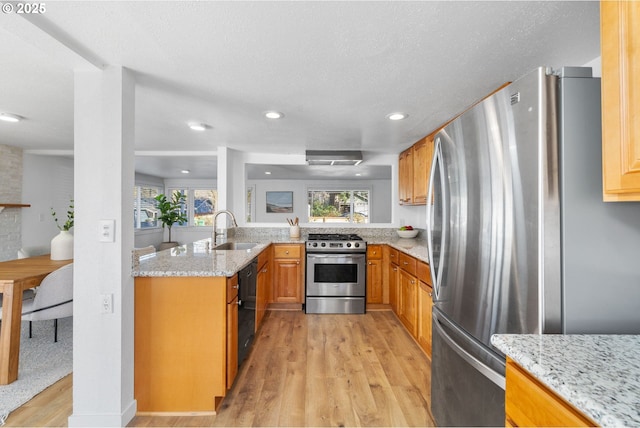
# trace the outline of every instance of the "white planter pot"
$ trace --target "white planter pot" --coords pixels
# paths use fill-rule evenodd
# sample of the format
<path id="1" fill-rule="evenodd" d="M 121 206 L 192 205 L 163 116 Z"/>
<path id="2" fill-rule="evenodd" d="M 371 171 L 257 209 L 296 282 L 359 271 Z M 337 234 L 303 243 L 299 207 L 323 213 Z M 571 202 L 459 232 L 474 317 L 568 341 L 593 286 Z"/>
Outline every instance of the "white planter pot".
<path id="1" fill-rule="evenodd" d="M 50 256 L 51 260 L 66 260 L 73 259 L 73 249 L 74 239 L 73 234 L 69 231 L 60 231 L 60 233 L 53 238 L 51 242 L 51 252 Z"/>

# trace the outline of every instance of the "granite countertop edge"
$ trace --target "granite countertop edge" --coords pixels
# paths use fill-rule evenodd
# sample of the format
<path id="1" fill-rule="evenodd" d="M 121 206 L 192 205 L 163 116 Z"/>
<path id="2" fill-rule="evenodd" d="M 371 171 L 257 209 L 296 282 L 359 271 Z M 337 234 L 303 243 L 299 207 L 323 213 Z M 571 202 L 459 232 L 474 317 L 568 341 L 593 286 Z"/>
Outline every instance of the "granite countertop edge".
<path id="1" fill-rule="evenodd" d="M 518 335 L 498 334 L 492 336 L 491 343 L 559 396 L 602 426 L 640 426 L 640 406 L 637 393 L 640 388 L 640 335 Z"/>
<path id="2" fill-rule="evenodd" d="M 138 260 L 134 257 L 131 273 L 133 277 L 218 277 L 222 276 L 229 277 L 235 274 L 248 264 L 271 244 L 303 244 L 307 241 L 302 238 L 290 238 L 276 237 L 253 238 L 241 237 L 229 239 L 225 242 L 257 242 L 257 246 L 249 250 L 232 250 L 216 251 L 211 244 L 211 239 L 205 239 L 154 253 L 150 255 L 142 256 Z M 396 237 L 390 237 L 364 236 L 364 240 L 369 244 L 385 244 L 428 263 L 427 247 L 426 240 L 418 238 L 409 239 Z"/>

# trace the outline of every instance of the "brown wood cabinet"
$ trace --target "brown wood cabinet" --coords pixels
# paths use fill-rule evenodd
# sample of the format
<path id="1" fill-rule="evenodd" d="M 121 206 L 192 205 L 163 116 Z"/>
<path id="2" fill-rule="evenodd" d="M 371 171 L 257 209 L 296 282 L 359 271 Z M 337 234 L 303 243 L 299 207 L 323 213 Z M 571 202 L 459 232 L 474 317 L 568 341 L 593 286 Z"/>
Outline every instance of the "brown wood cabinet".
<path id="1" fill-rule="evenodd" d="M 428 357 L 431 358 L 432 336 L 432 293 L 433 293 L 430 269 L 428 264 L 421 261 L 417 261 L 417 275 L 419 283 L 418 294 L 418 313 L 417 340 L 419 344 Z"/>
<path id="2" fill-rule="evenodd" d="M 226 381 L 226 388 L 230 390 L 237 375 L 238 369 L 238 313 L 239 309 L 238 300 L 238 276 L 237 274 L 232 277 L 227 279 L 227 337 L 226 350 L 227 354 L 226 365 L 227 370 Z"/>
<path id="3" fill-rule="evenodd" d="M 401 205 L 412 204 L 413 187 L 413 148 L 411 147 L 403 151 L 399 156 L 399 168 L 398 172 L 399 182 L 399 202 Z"/>
<path id="4" fill-rule="evenodd" d="M 366 295 L 366 302 L 373 304 L 382 304 L 383 302 L 382 267 L 383 260 L 382 259 L 382 245 L 372 244 L 367 246 L 367 262 Z"/>
<path id="5" fill-rule="evenodd" d="M 213 413 L 227 392 L 227 382 L 228 302 L 232 301 L 227 294 L 228 285 L 226 277 L 136 277 L 135 281 L 134 374 L 134 394 L 139 412 Z"/>
<path id="6" fill-rule="evenodd" d="M 640 1 L 607 1 L 600 2 L 601 20 L 602 102 L 603 188 L 603 200 L 608 201 L 640 201 L 640 93 L 637 89 L 640 75 Z"/>
<path id="7" fill-rule="evenodd" d="M 399 282 L 398 286 L 399 290 L 398 317 L 410 334 L 415 338 L 417 334 L 417 322 L 418 318 L 417 313 L 418 310 L 417 305 L 418 282 L 415 276 L 401 268 L 399 274 Z"/>
<path id="8" fill-rule="evenodd" d="M 389 303 L 394 313 L 398 314 L 398 283 L 399 279 L 398 250 L 388 246 L 386 246 L 386 250 L 388 253 L 388 265 L 387 272 L 388 294 Z"/>
<path id="9" fill-rule="evenodd" d="M 399 155 L 399 203 L 402 205 L 425 205 L 427 198 L 427 188 L 433 152 L 433 140 L 435 132 L 420 140 Z"/>
<path id="10" fill-rule="evenodd" d="M 274 244 L 273 286 L 274 290 L 274 302 L 283 303 L 303 303 L 303 293 L 304 263 L 302 259 L 303 249 L 301 244 Z"/>
<path id="11" fill-rule="evenodd" d="M 271 246 L 258 255 L 258 270 L 256 280 L 256 310 L 255 331 L 257 332 L 265 315 L 268 304 L 272 299 L 271 274 Z"/>
<path id="12" fill-rule="evenodd" d="M 506 420 L 504 426 L 538 426 L 561 427 L 597 426 L 597 424 L 541 383 L 511 359 L 507 357 L 506 378 L 505 405 Z"/>

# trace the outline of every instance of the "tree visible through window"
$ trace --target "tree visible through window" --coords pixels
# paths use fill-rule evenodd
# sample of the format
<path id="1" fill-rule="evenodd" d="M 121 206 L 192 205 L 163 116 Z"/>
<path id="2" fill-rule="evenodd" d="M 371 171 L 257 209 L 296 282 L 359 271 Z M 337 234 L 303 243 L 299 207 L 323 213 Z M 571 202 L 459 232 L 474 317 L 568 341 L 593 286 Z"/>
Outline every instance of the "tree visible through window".
<path id="1" fill-rule="evenodd" d="M 309 216 L 308 222 L 314 222 L 353 223 L 369 223 L 369 190 L 315 190 L 308 192 Z"/>

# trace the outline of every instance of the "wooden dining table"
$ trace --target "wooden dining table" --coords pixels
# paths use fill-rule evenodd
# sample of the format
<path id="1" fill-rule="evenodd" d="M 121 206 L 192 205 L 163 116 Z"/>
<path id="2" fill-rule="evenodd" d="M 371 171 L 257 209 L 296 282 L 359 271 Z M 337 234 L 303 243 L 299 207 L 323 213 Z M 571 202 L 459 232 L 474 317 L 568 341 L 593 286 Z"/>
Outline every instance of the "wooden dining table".
<path id="1" fill-rule="evenodd" d="M 18 377 L 21 327 L 22 299 L 23 291 L 38 286 L 47 275 L 57 269 L 73 262 L 73 260 L 51 260 L 49 254 L 46 255 L 0 262 L 0 292 L 3 296 L 2 305 L 2 322 L 0 332 L 0 385 L 5 385 L 14 382 Z"/>

